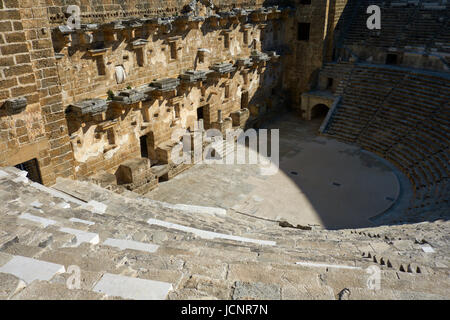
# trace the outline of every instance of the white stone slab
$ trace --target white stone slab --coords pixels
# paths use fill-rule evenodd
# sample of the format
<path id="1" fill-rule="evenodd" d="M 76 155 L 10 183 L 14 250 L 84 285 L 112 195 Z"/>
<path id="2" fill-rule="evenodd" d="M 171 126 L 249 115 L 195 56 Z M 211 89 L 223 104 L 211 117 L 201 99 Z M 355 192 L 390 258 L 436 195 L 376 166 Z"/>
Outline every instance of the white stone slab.
<path id="1" fill-rule="evenodd" d="M 35 208 L 42 208 L 42 206 L 43 204 L 38 201 L 35 201 L 30 204 L 30 205 Z"/>
<path id="2" fill-rule="evenodd" d="M 82 206 L 83 208 L 98 214 L 104 214 L 106 211 L 107 207 L 108 206 L 100 202 L 93 200 L 91 200 L 87 203 L 86 203 Z"/>
<path id="3" fill-rule="evenodd" d="M 75 218 L 70 218 L 69 221 L 73 222 L 80 223 L 88 225 L 93 225 L 96 223 L 94 222 L 93 222 L 81 219 Z"/>
<path id="4" fill-rule="evenodd" d="M 55 274 L 65 273 L 65 267 L 62 265 L 47 262 L 26 257 L 19 256 L 15 256 L 0 268 L 0 272 L 5 273 L 11 274 L 23 280 L 28 284 L 35 280 L 49 281 Z"/>
<path id="5" fill-rule="evenodd" d="M 26 177 L 25 177 L 20 176 L 15 178 L 11 181 L 18 183 L 20 183 L 21 182 L 27 184 L 25 183 L 29 183 L 29 179 Z"/>
<path id="6" fill-rule="evenodd" d="M 237 241 L 244 242 L 253 243 L 261 245 L 267 245 L 272 246 L 276 245 L 277 242 L 264 240 L 254 239 L 237 236 L 207 231 L 190 227 L 188 227 L 177 224 L 155 219 L 150 219 L 147 221 L 149 224 L 161 226 L 167 228 L 174 229 L 186 232 L 192 233 L 202 238 L 207 239 L 214 239 L 216 238 Z"/>
<path id="7" fill-rule="evenodd" d="M 71 208 L 71 205 L 68 203 L 63 201 L 63 202 L 57 204 L 58 207 L 63 209 L 67 209 Z"/>
<path id="8" fill-rule="evenodd" d="M 130 249 L 149 252 L 152 253 L 156 252 L 158 250 L 159 246 L 157 245 L 140 242 L 129 240 L 125 240 L 109 238 L 107 240 L 103 242 L 103 244 L 109 246 L 116 247 L 122 250 L 126 249 Z"/>
<path id="9" fill-rule="evenodd" d="M 28 213 L 24 213 L 17 218 L 24 219 L 38 223 L 40 223 L 44 228 L 50 225 L 55 225 L 57 222 L 53 220 L 37 216 Z"/>
<path id="10" fill-rule="evenodd" d="M 342 265 L 325 264 L 323 263 L 305 262 L 296 262 L 296 265 L 298 265 L 310 267 L 323 267 L 328 268 L 347 269 L 362 269 L 359 267 Z"/>
<path id="11" fill-rule="evenodd" d="M 0 170 L 0 179 L 3 178 L 9 177 L 9 174 L 2 170 Z"/>
<path id="12" fill-rule="evenodd" d="M 76 244 L 71 245 L 75 247 L 78 246 L 82 243 L 86 242 L 92 244 L 98 244 L 100 240 L 99 236 L 97 233 L 93 233 L 75 229 L 69 228 L 61 228 L 60 231 L 66 233 L 72 234 L 76 236 L 77 240 Z"/>
<path id="13" fill-rule="evenodd" d="M 177 204 L 173 206 L 173 208 L 182 211 L 186 211 L 192 213 L 198 213 L 203 214 L 216 215 L 223 216 L 227 214 L 226 210 L 222 208 L 214 207 L 209 207 L 192 205 L 182 204 Z"/>
<path id="14" fill-rule="evenodd" d="M 93 291 L 105 294 L 109 296 L 118 296 L 126 299 L 145 300 L 163 300 L 166 298 L 169 291 L 173 290 L 172 284 L 169 283 L 151 280 L 134 278 L 106 273 L 94 287 Z"/>
<path id="15" fill-rule="evenodd" d="M 39 190 L 47 193 L 55 197 L 61 198 L 62 199 L 68 202 L 71 202 L 81 206 L 81 205 L 85 205 L 86 203 L 75 198 L 62 192 L 56 190 L 52 188 L 47 187 L 38 183 L 33 182 L 32 184 L 31 182 L 31 186 Z"/>
<path id="16" fill-rule="evenodd" d="M 424 252 L 427 253 L 433 253 L 436 251 L 429 245 L 422 245 L 421 247 Z"/>

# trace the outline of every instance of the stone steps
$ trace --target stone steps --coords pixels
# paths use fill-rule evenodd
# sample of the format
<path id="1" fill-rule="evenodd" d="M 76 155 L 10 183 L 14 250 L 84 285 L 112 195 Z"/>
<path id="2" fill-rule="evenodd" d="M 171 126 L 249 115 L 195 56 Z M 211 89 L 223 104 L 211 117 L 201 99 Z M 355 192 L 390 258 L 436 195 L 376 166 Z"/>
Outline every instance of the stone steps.
<path id="1" fill-rule="evenodd" d="M 419 297 L 434 295 L 442 297 L 447 287 L 435 290 L 420 279 L 438 278 L 449 271 L 442 264 L 448 249 L 439 245 L 439 238 L 430 240 L 437 252 L 435 264 L 429 263 L 416 254 L 413 240 L 389 245 L 385 237 L 371 237 L 348 230 L 331 231 L 318 228 L 303 230 L 279 227 L 276 223 L 247 218 L 239 220 L 240 214 L 214 215 L 202 213 L 191 215 L 186 211 L 170 209 L 159 203 L 141 198 L 119 195 L 90 184 L 66 183 L 77 191 L 82 205 L 71 202 L 71 207 L 57 208 L 56 204 L 63 200 L 23 182 L 11 182 L 3 177 L 0 181 L 0 196 L 9 201 L 2 209 L 0 216 L 3 244 L 0 249 L 0 278 L 6 281 L 1 283 L 0 298 L 25 299 L 51 298 L 58 299 L 180 299 L 185 298 L 252 299 L 335 299 L 346 286 L 355 289 L 351 297 L 368 295 L 366 287 L 367 275 L 365 269 L 369 266 L 378 266 L 383 274 L 408 274 L 408 266 L 414 263 L 428 273 L 410 273 L 415 277 L 398 284 L 399 276 L 389 276 L 386 290 L 395 291 L 394 297 L 406 295 L 409 280 L 418 285 L 411 293 Z M 41 279 L 32 273 L 31 283 L 22 283 L 12 274 L 22 269 L 8 267 L 8 261 L 19 256 L 23 259 L 33 259 L 44 265 L 58 266 L 51 275 Z M 384 266 L 361 254 L 373 252 L 376 257 L 409 256 L 401 261 L 406 271 L 402 272 L 393 267 Z M 80 289 L 69 289 L 66 284 L 72 273 L 67 271 L 71 266 L 79 266 L 82 280 Z M 101 213 L 83 205 L 96 200 L 95 206 L 104 208 Z M 244 239 L 212 237 L 212 232 L 230 236 L 238 235 Z M 374 235 L 386 232 L 385 228 L 367 230 Z M 183 222 L 182 226 L 196 229 L 181 229 L 172 223 Z M 12 189 L 19 197 L 10 197 Z M 248 241 L 248 239 L 264 240 L 268 242 Z M 391 259 L 393 264 L 398 267 L 397 260 Z M 258 226 L 248 227 L 254 221 Z M 196 235 L 197 230 L 207 233 Z"/>

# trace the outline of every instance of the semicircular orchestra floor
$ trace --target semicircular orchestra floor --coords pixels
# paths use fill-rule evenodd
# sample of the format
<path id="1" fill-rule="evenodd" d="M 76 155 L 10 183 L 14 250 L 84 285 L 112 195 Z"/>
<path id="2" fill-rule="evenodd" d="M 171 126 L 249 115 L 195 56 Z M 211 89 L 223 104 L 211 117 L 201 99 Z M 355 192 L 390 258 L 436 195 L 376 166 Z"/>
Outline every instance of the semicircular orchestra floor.
<path id="1" fill-rule="evenodd" d="M 199 164 L 167 182 L 161 183 L 158 188 L 146 195 L 151 198 L 167 202 L 219 207 L 262 218 L 287 221 L 294 225 L 320 225 L 331 229 L 364 227 L 371 226 L 370 218 L 387 211 L 393 206 L 401 194 L 399 181 L 391 166 L 378 157 L 357 147 L 318 135 L 321 119 L 310 121 L 303 121 L 293 114 L 287 114 L 272 122 L 266 128 L 279 130 L 279 169 L 275 175 L 261 175 L 260 166 L 247 164 L 223 165 Z"/>

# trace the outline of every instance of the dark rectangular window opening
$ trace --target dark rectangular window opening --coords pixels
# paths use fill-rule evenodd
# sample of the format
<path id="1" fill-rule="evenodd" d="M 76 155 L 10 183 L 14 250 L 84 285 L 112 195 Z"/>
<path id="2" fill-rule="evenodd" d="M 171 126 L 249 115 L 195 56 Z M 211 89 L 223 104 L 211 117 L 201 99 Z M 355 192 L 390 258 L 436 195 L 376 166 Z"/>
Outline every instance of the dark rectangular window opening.
<path id="1" fill-rule="evenodd" d="M 247 108 L 249 101 L 249 95 L 248 91 L 243 91 L 241 97 L 241 109 Z"/>
<path id="2" fill-rule="evenodd" d="M 36 158 L 35 158 L 28 161 L 15 165 L 15 167 L 21 170 L 28 172 L 27 177 L 29 179 L 34 182 L 42 184 L 42 180 L 41 175 L 39 168 L 38 162 Z"/>
<path id="3" fill-rule="evenodd" d="M 230 96 L 230 87 L 227 83 L 227 85 L 225 85 L 225 90 L 224 95 L 225 99 L 229 98 Z"/>
<path id="4" fill-rule="evenodd" d="M 327 81 L 327 89 L 332 89 L 333 85 L 333 78 L 328 78 Z"/>
<path id="5" fill-rule="evenodd" d="M 299 41 L 308 41 L 310 36 L 310 23 L 298 23 L 298 27 L 297 38 Z"/>
<path id="6" fill-rule="evenodd" d="M 249 41 L 248 40 L 249 36 L 248 38 L 248 32 L 246 29 L 243 34 L 243 40 L 244 44 L 248 44 Z"/>
<path id="7" fill-rule="evenodd" d="M 137 66 L 138 65 L 140 67 L 144 66 L 144 49 L 142 48 L 136 51 Z"/>
<path id="8" fill-rule="evenodd" d="M 149 154 L 148 153 L 147 139 L 147 135 L 145 135 L 140 137 L 140 141 L 141 157 L 146 158 L 148 158 Z"/>
<path id="9" fill-rule="evenodd" d="M 177 46 L 176 42 L 171 42 L 170 45 L 170 57 L 172 60 L 177 59 Z"/>
<path id="10" fill-rule="evenodd" d="M 96 58 L 96 62 L 98 73 L 98 75 L 106 75 L 106 68 L 103 56 L 99 56 Z"/>
<path id="11" fill-rule="evenodd" d="M 204 119 L 204 107 L 200 107 L 198 108 L 197 109 L 197 120 Z"/>
<path id="12" fill-rule="evenodd" d="M 175 114 L 175 118 L 178 119 L 181 117 L 181 109 L 180 104 L 176 104 L 174 108 Z"/>
<path id="13" fill-rule="evenodd" d="M 227 49 L 230 47 L 230 38 L 229 34 L 225 34 L 224 37 L 224 48 Z"/>
<path id="14" fill-rule="evenodd" d="M 391 65 L 396 65 L 397 63 L 397 58 L 398 58 L 397 54 L 387 54 L 386 59 L 386 64 Z"/>

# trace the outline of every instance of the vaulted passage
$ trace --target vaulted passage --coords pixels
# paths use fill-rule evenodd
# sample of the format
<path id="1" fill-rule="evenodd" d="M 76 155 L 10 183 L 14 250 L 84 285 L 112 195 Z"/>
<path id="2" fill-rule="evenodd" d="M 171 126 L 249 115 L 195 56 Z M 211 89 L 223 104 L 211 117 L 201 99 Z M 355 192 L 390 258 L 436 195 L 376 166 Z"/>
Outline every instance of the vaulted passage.
<path id="1" fill-rule="evenodd" d="M 321 118 L 325 118 L 329 110 L 328 106 L 327 106 L 323 104 L 316 104 L 311 110 L 311 119 Z"/>

